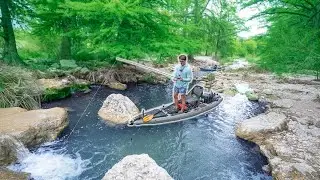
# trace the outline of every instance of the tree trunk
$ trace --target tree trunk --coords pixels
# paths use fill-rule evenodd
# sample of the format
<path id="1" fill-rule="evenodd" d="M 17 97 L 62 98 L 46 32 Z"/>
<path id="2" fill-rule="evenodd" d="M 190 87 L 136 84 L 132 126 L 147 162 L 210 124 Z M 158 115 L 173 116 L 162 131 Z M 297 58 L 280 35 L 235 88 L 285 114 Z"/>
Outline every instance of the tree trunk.
<path id="1" fill-rule="evenodd" d="M 66 36 L 63 36 L 61 41 L 60 50 L 60 57 L 58 58 L 63 59 L 71 59 L 71 38 Z"/>
<path id="2" fill-rule="evenodd" d="M 59 58 L 62 59 L 71 59 L 71 39 L 67 34 L 66 36 L 67 32 L 68 34 L 69 28 L 68 22 L 65 22 L 68 20 L 63 20 L 63 32 L 64 34 L 62 36 L 60 48 L 60 53 Z M 70 20 L 71 22 L 71 19 Z"/>
<path id="3" fill-rule="evenodd" d="M 16 42 L 14 33 L 8 5 L 8 0 L 0 0 L 1 15 L 2 15 L 1 19 L 1 23 L 3 30 L 4 45 L 3 54 L 3 58 L 5 62 L 12 64 L 24 64 L 20 57 L 19 57 L 16 46 Z"/>
<path id="4" fill-rule="evenodd" d="M 218 53 L 220 46 L 219 48 L 220 44 L 220 29 L 219 29 L 216 43 L 216 47 L 215 51 L 214 60 L 216 60 L 217 62 L 218 57 Z"/>

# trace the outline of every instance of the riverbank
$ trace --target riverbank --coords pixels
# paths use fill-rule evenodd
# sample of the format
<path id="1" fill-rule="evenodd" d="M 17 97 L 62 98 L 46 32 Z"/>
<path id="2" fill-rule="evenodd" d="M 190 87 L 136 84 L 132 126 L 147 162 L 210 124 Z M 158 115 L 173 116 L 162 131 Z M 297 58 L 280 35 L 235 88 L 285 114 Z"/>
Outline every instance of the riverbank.
<path id="1" fill-rule="evenodd" d="M 319 179 L 320 175 L 320 83 L 316 81 L 311 77 L 284 77 L 280 78 L 271 74 L 263 73 L 256 73 L 248 70 L 223 72 L 216 74 L 216 85 L 213 89 L 235 90 L 235 84 L 240 84 L 247 83 L 259 97 L 260 101 L 267 102 L 268 109 L 266 113 L 250 119 L 242 121 L 236 129 L 236 135 L 241 138 L 251 141 L 259 145 L 261 151 L 268 159 L 272 172 L 273 178 L 278 179 Z"/>

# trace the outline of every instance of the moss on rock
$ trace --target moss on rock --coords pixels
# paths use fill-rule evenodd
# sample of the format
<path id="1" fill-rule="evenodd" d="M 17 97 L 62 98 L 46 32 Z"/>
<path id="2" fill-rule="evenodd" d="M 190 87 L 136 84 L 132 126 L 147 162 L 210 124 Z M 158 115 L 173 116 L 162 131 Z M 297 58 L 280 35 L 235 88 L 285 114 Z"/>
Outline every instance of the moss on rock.
<path id="1" fill-rule="evenodd" d="M 44 102 L 50 102 L 50 101 L 62 99 L 71 96 L 73 93 L 81 91 L 80 92 L 88 91 L 89 89 L 89 85 L 85 84 L 71 84 L 73 85 L 61 88 L 49 88 L 45 89 L 42 100 Z"/>

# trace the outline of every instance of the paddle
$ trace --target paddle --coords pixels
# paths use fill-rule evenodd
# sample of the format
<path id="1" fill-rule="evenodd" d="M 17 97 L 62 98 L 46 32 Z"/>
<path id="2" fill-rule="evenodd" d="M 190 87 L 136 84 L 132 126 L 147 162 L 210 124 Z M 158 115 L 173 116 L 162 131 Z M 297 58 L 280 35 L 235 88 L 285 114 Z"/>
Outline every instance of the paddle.
<path id="1" fill-rule="evenodd" d="M 160 113 L 161 111 L 162 113 L 162 110 L 170 106 L 171 105 L 172 105 L 172 103 L 165 106 L 163 104 L 162 108 L 158 109 L 158 111 L 154 112 L 156 113 L 146 115 L 145 117 L 144 114 L 144 110 L 142 111 L 143 121 L 145 123 L 146 123 L 152 120 L 156 114 Z"/>
<path id="2" fill-rule="evenodd" d="M 154 115 L 155 114 L 149 114 L 151 115 L 147 115 L 143 117 L 143 121 L 144 123 L 148 122 L 153 119 Z"/>

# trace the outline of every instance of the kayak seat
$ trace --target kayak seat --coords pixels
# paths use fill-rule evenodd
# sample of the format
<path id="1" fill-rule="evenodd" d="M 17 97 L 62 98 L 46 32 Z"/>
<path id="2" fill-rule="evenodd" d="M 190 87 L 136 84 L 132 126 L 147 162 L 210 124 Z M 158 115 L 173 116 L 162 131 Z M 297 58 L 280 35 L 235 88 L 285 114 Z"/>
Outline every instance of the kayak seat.
<path id="1" fill-rule="evenodd" d="M 198 86 L 196 85 L 189 93 L 186 97 L 186 104 L 189 106 L 193 107 L 197 107 L 199 105 L 200 101 L 200 97 L 202 97 L 203 93 L 203 88 L 202 86 Z"/>

